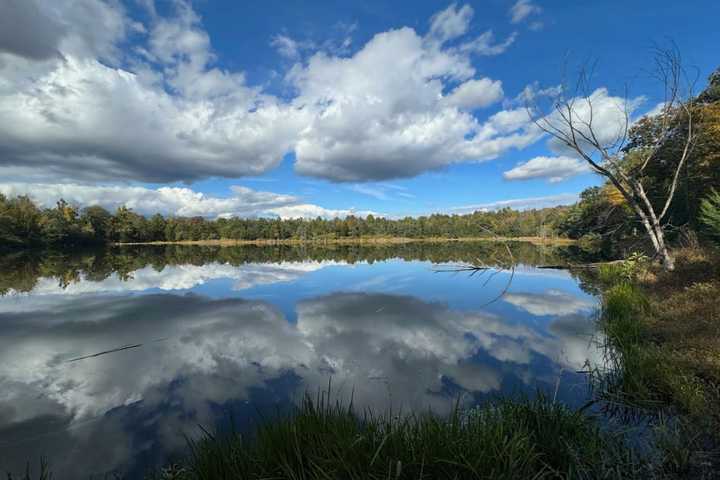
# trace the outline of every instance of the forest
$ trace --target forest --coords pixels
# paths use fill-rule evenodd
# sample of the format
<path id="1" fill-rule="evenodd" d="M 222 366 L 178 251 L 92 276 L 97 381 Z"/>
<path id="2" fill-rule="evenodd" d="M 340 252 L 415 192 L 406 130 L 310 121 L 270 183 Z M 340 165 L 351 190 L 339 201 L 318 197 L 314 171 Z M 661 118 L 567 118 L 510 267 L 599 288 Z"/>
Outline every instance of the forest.
<path id="1" fill-rule="evenodd" d="M 29 197 L 7 198 L 0 195 L 0 240 L 5 247 L 63 246 L 98 244 L 113 242 L 144 242 L 231 239 L 242 240 L 330 239 L 371 237 L 402 237 L 413 238 L 436 237 L 456 238 L 463 237 L 483 237 L 498 235 L 514 237 L 551 235 L 567 211 L 566 206 L 536 210 L 518 211 L 507 208 L 490 212 L 476 212 L 465 215 L 435 215 L 403 218 L 396 220 L 369 215 L 364 218 L 350 216 L 340 219 L 221 218 L 212 220 L 201 217 L 167 217 L 157 214 L 148 218 L 122 206 L 112 213 L 99 206 L 92 206 L 82 209 L 60 200 L 54 208 L 44 209 L 38 208 Z"/>

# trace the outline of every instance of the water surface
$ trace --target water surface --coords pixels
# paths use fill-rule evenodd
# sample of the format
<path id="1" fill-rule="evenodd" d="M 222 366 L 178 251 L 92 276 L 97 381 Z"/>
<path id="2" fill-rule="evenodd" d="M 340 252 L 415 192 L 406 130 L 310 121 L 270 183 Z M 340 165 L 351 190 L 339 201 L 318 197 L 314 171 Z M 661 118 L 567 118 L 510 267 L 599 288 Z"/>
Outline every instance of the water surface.
<path id="1" fill-rule="evenodd" d="M 119 471 L 133 478 L 183 452 L 186 436 L 198 434 L 198 424 L 212 428 L 233 419 L 243 429 L 263 415 L 294 404 L 305 393 L 325 389 L 330 379 L 337 396 L 352 396 L 358 408 L 449 411 L 458 398 L 468 407 L 498 395 L 531 395 L 540 390 L 572 405 L 586 399 L 585 379 L 577 371 L 599 356 L 593 342 L 596 299 L 582 290 L 569 271 L 536 269 L 536 265 L 562 263 L 564 251 L 516 243 L 510 259 L 500 243 L 449 243 L 384 246 L 286 247 L 125 247 L 91 252 L 14 254 L 0 258 L 0 470 L 20 471 L 27 461 L 47 457 L 58 480 Z M 439 272 L 471 261 L 504 266 L 471 275 L 466 272 Z"/>

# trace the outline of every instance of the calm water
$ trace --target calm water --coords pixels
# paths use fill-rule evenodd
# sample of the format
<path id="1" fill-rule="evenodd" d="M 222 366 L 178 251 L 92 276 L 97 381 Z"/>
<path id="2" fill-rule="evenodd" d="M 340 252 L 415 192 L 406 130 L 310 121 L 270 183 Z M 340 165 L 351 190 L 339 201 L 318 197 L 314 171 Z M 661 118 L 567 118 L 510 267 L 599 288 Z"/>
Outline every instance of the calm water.
<path id="1" fill-rule="evenodd" d="M 571 404 L 581 403 L 586 395 L 585 381 L 577 371 L 600 356 L 593 344 L 595 299 L 580 288 L 577 280 L 566 271 L 538 269 L 532 265 L 561 263 L 564 252 L 519 244 L 513 247 L 515 271 L 495 269 L 479 274 L 436 272 L 440 268 L 480 259 L 490 266 L 511 261 L 499 245 L 477 243 L 434 245 L 415 244 L 389 247 L 273 248 L 136 247 L 74 254 L 41 254 L 0 256 L 0 470 L 21 471 L 26 461 L 47 457 L 58 479 L 88 478 L 88 474 L 121 471 L 134 478 L 185 449 L 184 435 L 198 434 L 198 424 L 213 428 L 233 417 L 241 429 L 258 420 L 258 412 L 273 412 L 298 400 L 306 392 L 327 388 L 329 378 L 338 396 L 353 396 L 358 407 L 449 410 L 458 398 L 468 406 L 500 394 L 531 394 L 541 389 Z"/>

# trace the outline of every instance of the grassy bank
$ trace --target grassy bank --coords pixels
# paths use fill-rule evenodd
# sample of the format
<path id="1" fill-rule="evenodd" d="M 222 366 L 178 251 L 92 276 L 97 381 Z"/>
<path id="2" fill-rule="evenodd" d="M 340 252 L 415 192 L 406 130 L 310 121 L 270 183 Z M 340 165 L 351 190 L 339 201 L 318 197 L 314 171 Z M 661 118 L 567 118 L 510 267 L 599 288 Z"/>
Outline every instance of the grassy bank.
<path id="1" fill-rule="evenodd" d="M 323 238 L 301 239 L 268 239 L 246 240 L 227 239 L 207 240 L 167 241 L 143 242 L 128 242 L 116 243 L 112 245 L 194 245 L 217 246 L 258 245 L 343 245 L 372 244 L 385 245 L 415 243 L 440 243 L 463 242 L 525 242 L 535 244 L 562 245 L 571 245 L 577 242 L 571 239 L 555 237 L 462 237 L 455 238 L 437 237 L 410 238 L 406 237 L 373 237 Z"/>
<path id="2" fill-rule="evenodd" d="M 632 478 L 647 470 L 648 465 L 632 453 L 622 436 L 602 430 L 594 418 L 541 397 L 532 400 L 498 401 L 464 412 L 458 410 L 445 420 L 429 413 L 416 416 L 357 414 L 351 406 L 329 402 L 323 397 L 314 400 L 308 397 L 294 413 L 262 424 L 251 436 L 229 435 L 215 437 L 211 435 L 191 444 L 192 453 L 186 462 L 165 469 L 154 476 L 157 480 L 275 479 L 467 479 Z"/>
<path id="3" fill-rule="evenodd" d="M 608 370 L 595 373 L 594 384 L 600 397 L 607 401 L 611 411 L 648 417 L 652 428 L 665 430 L 664 446 L 669 468 L 680 478 L 718 478 L 720 470 L 720 256 L 713 250 L 686 249 L 676 252 L 676 270 L 669 273 L 641 263 L 605 266 L 598 271 L 598 279 L 604 288 L 602 325 L 607 337 Z"/>

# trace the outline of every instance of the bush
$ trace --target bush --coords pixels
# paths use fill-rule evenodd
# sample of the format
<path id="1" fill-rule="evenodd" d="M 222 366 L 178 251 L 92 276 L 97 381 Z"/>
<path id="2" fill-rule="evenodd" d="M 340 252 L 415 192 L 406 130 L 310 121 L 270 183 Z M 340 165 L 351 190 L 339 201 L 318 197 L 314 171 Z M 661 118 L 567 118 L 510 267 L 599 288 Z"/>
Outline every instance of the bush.
<path id="1" fill-rule="evenodd" d="M 700 219 L 707 228 L 710 234 L 717 239 L 720 240 L 720 192 L 713 189 L 709 195 L 701 201 L 700 215 Z"/>

